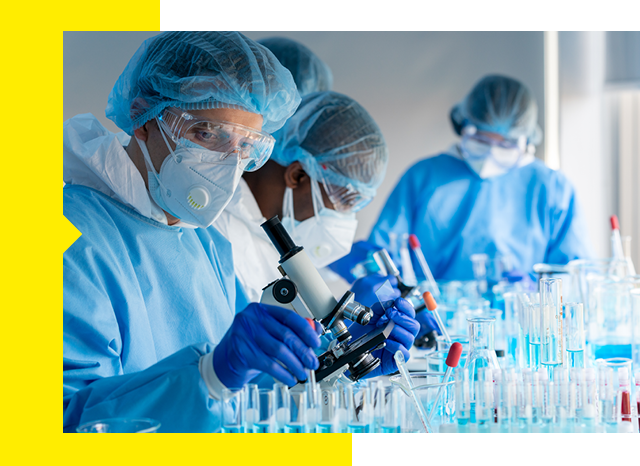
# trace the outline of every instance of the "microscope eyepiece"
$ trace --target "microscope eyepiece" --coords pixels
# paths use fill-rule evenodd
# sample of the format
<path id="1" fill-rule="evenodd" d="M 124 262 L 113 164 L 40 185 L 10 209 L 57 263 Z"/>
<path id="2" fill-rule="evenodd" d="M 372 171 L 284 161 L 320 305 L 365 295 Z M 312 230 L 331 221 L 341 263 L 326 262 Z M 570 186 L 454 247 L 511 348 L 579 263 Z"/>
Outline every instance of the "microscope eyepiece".
<path id="1" fill-rule="evenodd" d="M 281 223 L 277 216 L 274 217 L 264 222 L 261 226 L 280 255 L 280 263 L 284 262 L 291 257 L 299 252 L 303 249 L 301 246 L 297 246 L 293 241 L 287 231 Z"/>

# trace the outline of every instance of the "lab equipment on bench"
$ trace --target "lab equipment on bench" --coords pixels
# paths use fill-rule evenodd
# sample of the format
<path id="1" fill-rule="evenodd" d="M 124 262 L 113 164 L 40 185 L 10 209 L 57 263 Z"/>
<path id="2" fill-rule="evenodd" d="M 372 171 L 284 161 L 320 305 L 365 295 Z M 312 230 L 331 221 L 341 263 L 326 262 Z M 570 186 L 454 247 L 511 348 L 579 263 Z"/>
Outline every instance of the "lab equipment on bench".
<path id="1" fill-rule="evenodd" d="M 302 247 L 295 244 L 276 216 L 265 222 L 261 226 L 280 255 L 278 270 L 284 277 L 271 283 L 264 288 L 261 300 L 262 303 L 286 307 L 307 318 L 311 318 L 320 324 L 323 334 L 330 333 L 333 339 L 327 351 L 318 357 L 319 367 L 315 372 L 315 379 L 319 382 L 331 376 L 338 377 L 348 369 L 350 379 L 355 381 L 367 375 L 380 365 L 380 359 L 372 356 L 371 352 L 383 347 L 395 324 L 391 321 L 362 336 L 354 341 L 344 320 L 348 319 L 363 326 L 367 325 L 373 316 L 371 309 L 355 301 L 353 292 L 348 291 L 337 301 Z"/>

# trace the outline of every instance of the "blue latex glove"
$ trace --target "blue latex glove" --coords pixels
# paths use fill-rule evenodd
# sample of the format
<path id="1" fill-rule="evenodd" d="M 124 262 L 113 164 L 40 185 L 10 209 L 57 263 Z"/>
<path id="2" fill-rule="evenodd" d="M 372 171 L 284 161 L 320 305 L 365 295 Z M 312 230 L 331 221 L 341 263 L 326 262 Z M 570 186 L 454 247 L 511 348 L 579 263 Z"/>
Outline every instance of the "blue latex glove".
<path id="1" fill-rule="evenodd" d="M 372 243 L 365 241 L 358 241 L 352 245 L 351 250 L 347 255 L 327 266 L 343 278 L 349 283 L 353 283 L 357 278 L 351 271 L 357 264 L 366 261 L 370 258 L 370 253 L 374 252 L 380 249 L 380 247 Z"/>
<path id="2" fill-rule="evenodd" d="M 435 330 L 438 335 L 442 335 L 441 329 L 439 327 L 435 318 L 431 312 L 427 310 L 425 310 L 416 314 L 416 319 L 420 324 L 420 330 L 417 336 L 419 338 Z"/>
<path id="3" fill-rule="evenodd" d="M 375 293 L 378 289 L 385 281 L 389 280 L 390 284 L 397 293 L 394 298 L 400 297 L 400 292 L 397 288 L 397 279 L 392 276 L 384 276 L 380 274 L 373 274 L 356 280 L 350 290 L 355 294 L 355 301 L 366 306 L 370 307 L 379 301 Z"/>
<path id="4" fill-rule="evenodd" d="M 380 326 L 386 325 L 391 320 L 396 324 L 389 337 L 386 341 L 386 345 L 383 349 L 374 351 L 372 355 L 380 359 L 382 364 L 364 378 L 390 374 L 398 370 L 394 358 L 395 351 L 401 350 L 406 360 L 410 358 L 409 351 L 421 326 L 415 318 L 415 311 L 412 304 L 403 298 L 396 298 L 392 305 L 383 310 L 381 303 L 377 303 L 371 307 L 374 315 L 367 327 L 354 323 L 348 328 L 354 340 Z"/>
<path id="5" fill-rule="evenodd" d="M 305 368 L 316 370 L 320 365 L 312 348 L 320 348 L 320 340 L 315 330 L 307 320 L 290 310 L 275 306 L 255 303 L 251 303 L 241 312 L 236 315 L 232 324 L 214 351 L 213 364 L 217 376 L 227 388 L 240 388 L 263 371 L 290 387 L 307 378 Z"/>

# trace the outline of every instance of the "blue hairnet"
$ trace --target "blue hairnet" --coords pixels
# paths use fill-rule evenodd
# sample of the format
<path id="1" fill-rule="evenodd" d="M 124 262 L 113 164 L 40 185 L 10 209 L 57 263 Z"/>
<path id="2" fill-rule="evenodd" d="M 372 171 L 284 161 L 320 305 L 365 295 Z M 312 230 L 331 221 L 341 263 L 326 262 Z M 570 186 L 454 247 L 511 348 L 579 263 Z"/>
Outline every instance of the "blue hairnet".
<path id="1" fill-rule="evenodd" d="M 105 115 L 125 132 L 132 136 L 134 130 L 159 114 L 167 107 L 173 106 L 188 110 L 219 108 L 232 108 L 263 115 L 263 131 L 270 133 L 279 129 L 294 112 L 300 99 L 290 72 L 280 64 L 269 50 L 237 32 L 165 32 L 146 40 L 134 54 L 110 93 Z"/>
<path id="2" fill-rule="evenodd" d="M 514 79 L 499 75 L 489 75 L 481 79 L 474 87 L 461 103 L 454 106 L 451 111 L 450 117 L 456 133 L 460 135 L 464 126 L 473 125 L 480 131 L 493 132 L 510 139 L 517 139 L 521 136 L 525 136 L 534 145 L 539 143 L 543 134 L 537 123 L 537 105 L 530 90 L 522 83 Z"/>
<path id="3" fill-rule="evenodd" d="M 262 45 L 269 49 L 276 57 L 291 73 L 301 96 L 315 92 L 332 90 L 333 78 L 330 68 L 315 54 L 305 46 L 300 43 L 290 39 L 279 37 L 271 37 L 257 41 Z"/>
<path id="4" fill-rule="evenodd" d="M 330 91 L 305 95 L 297 111 L 274 136 L 276 141 L 271 159 L 286 167 L 295 161 L 299 161 L 308 175 L 316 180 L 324 180 L 331 184 L 343 187 L 351 186 L 365 196 L 374 196 L 385 175 L 388 159 L 387 145 L 378 126 L 366 110 L 354 100 L 344 95 Z"/>

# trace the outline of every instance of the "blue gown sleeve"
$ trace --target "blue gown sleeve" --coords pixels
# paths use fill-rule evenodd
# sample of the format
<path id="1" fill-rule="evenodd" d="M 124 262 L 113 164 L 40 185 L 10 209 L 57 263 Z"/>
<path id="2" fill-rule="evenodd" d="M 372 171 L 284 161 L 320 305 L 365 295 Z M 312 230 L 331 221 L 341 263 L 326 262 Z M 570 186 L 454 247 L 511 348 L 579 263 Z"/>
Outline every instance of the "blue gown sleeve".
<path id="1" fill-rule="evenodd" d="M 214 432 L 221 427 L 220 403 L 209 397 L 207 387 L 199 373 L 198 364 L 201 356 L 212 350 L 212 346 L 206 343 L 186 347 L 159 361 L 155 355 L 153 335 L 142 334 L 148 326 L 136 325 L 140 332 L 133 335 L 125 330 L 133 319 L 147 319 L 146 312 L 128 313 L 122 310 L 138 302 L 133 290 L 126 295 L 114 285 L 118 280 L 116 268 L 102 268 L 107 271 L 97 280 L 102 258 L 94 254 L 90 260 L 76 261 L 74 255 L 66 253 L 63 268 L 64 278 L 63 419 L 64 431 L 73 432 L 78 425 L 95 420 L 118 417 L 136 418 L 147 417 L 162 422 L 160 432 Z M 140 345 L 141 341 L 151 342 L 143 351 L 128 351 L 133 345 Z M 123 366 L 125 362 L 129 368 L 139 368 L 124 375 Z M 114 307 L 119 307 L 121 311 L 116 313 Z"/>
<path id="2" fill-rule="evenodd" d="M 591 258 L 592 252 L 585 220 L 577 200 L 574 188 L 566 177 L 557 171 L 552 187 L 553 191 L 553 201 L 550 213 L 550 237 L 545 256 L 545 263 L 556 264 L 565 264 L 572 260 Z"/>

